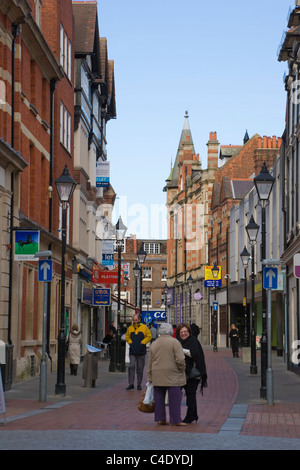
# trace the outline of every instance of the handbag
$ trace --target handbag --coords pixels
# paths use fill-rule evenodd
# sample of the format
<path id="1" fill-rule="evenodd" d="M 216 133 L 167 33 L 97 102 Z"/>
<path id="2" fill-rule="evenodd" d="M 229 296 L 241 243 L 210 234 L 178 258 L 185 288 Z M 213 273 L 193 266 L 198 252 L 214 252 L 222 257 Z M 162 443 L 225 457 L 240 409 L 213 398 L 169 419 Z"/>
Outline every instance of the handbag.
<path id="1" fill-rule="evenodd" d="M 145 393 L 144 391 L 138 405 L 138 410 L 145 413 L 150 413 L 154 412 L 154 395 L 153 384 L 148 382 L 147 381 Z"/>
<path id="2" fill-rule="evenodd" d="M 189 373 L 188 378 L 196 378 L 200 380 L 201 378 L 201 374 L 197 367 L 195 366 L 194 365 Z"/>

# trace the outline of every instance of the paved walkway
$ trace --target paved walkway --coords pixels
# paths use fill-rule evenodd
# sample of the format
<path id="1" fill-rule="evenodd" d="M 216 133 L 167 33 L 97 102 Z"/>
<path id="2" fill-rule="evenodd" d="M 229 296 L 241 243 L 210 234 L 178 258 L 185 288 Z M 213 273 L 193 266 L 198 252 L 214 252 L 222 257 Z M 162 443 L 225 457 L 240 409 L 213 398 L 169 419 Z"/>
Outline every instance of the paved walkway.
<path id="1" fill-rule="evenodd" d="M 220 349 L 216 352 L 206 348 L 205 353 L 208 372 L 208 388 L 204 390 L 204 395 L 197 394 L 199 422 L 185 427 L 170 426 L 158 426 L 154 421 L 154 415 L 138 412 L 137 406 L 141 392 L 135 390 L 126 392 L 127 380 L 127 373 L 109 372 L 107 360 L 99 360 L 99 377 L 94 388 L 84 388 L 80 370 L 76 377 L 70 375 L 66 367 L 66 397 L 59 397 L 54 394 L 56 378 L 56 373 L 48 374 L 48 391 L 46 404 L 39 402 L 39 377 L 20 383 L 14 384 L 12 390 L 5 392 L 6 414 L 6 424 L 0 427 L 0 449 L 20 448 L 51 449 L 70 448 L 93 449 L 202 449 L 300 449 L 300 377 L 287 371 L 283 358 L 273 357 L 274 389 L 275 404 L 271 406 L 260 398 L 259 353 L 257 358 L 258 368 L 258 376 L 250 375 L 250 364 L 243 362 L 242 358 L 232 358 L 230 349 Z M 182 408 L 182 418 L 185 414 L 185 399 L 183 395 Z"/>

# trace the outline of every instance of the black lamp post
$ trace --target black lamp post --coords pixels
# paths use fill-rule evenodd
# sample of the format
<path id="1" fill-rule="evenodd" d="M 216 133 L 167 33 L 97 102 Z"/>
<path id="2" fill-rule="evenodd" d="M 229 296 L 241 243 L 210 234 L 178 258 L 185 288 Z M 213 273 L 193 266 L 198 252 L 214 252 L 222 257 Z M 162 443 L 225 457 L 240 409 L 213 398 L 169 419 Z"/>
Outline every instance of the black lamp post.
<path id="1" fill-rule="evenodd" d="M 117 222 L 115 227 L 116 241 L 116 246 L 118 254 L 118 299 L 117 322 L 117 362 L 116 367 L 118 371 L 124 372 L 125 366 L 125 357 L 124 360 L 124 364 L 122 364 L 121 357 L 121 329 L 120 320 L 121 298 L 120 300 L 121 292 L 121 254 L 124 242 L 124 239 L 127 228 L 124 224 L 120 216 Z"/>
<path id="2" fill-rule="evenodd" d="M 136 262 L 133 269 L 135 278 L 135 306 L 137 310 L 138 291 L 138 288 L 137 281 L 140 274 L 140 268 L 137 262 Z"/>
<path id="3" fill-rule="evenodd" d="M 140 317 L 142 317 L 142 288 L 143 274 L 143 270 L 142 265 L 145 261 L 147 254 L 145 250 L 143 249 L 143 245 L 142 245 L 138 253 L 137 252 L 140 269 Z"/>
<path id="4" fill-rule="evenodd" d="M 213 318 L 214 329 L 213 334 L 213 351 L 216 352 L 218 351 L 217 344 L 217 310 L 214 310 L 213 313 L 214 317 Z M 214 280 L 214 289 L 215 287 L 214 294 L 214 299 L 216 302 L 216 284 L 219 272 L 219 268 L 215 261 L 213 268 L 211 269 Z"/>
<path id="5" fill-rule="evenodd" d="M 191 324 L 192 315 L 191 314 L 191 297 L 192 287 L 193 279 L 191 275 L 192 274 L 190 274 L 187 280 L 189 288 L 189 318 L 190 316 L 189 320 Z"/>
<path id="6" fill-rule="evenodd" d="M 250 255 L 245 246 L 243 250 L 240 254 L 240 255 L 244 269 L 244 296 L 243 300 L 244 310 L 244 347 L 248 347 L 248 333 L 247 302 L 247 269 Z"/>
<path id="7" fill-rule="evenodd" d="M 254 245 L 256 241 L 259 229 L 259 225 L 255 223 L 253 216 L 251 214 L 250 221 L 246 227 L 247 234 L 251 245 L 251 288 L 252 294 L 251 311 L 252 309 L 251 316 L 251 359 L 250 374 L 257 374 L 256 355 L 256 342 L 255 319 L 255 299 L 254 286 L 255 276 L 254 249 Z"/>
<path id="8" fill-rule="evenodd" d="M 55 394 L 65 396 L 66 392 L 65 375 L 65 265 L 66 243 L 66 219 L 67 209 L 73 194 L 76 184 L 73 178 L 70 175 L 66 164 L 61 176 L 55 180 L 56 187 L 62 208 L 62 217 L 61 232 L 62 246 L 61 269 L 61 302 L 60 325 L 58 340 L 57 381 L 55 388 Z"/>
<path id="9" fill-rule="evenodd" d="M 123 284 L 125 288 L 125 301 L 124 308 L 125 306 L 124 311 L 124 322 L 123 320 L 124 324 L 126 321 L 126 317 L 127 311 L 126 313 L 127 307 L 127 288 L 126 290 L 129 280 L 127 276 L 125 276 L 124 279 Z"/>
<path id="10" fill-rule="evenodd" d="M 167 283 L 165 283 L 164 290 L 164 298 L 165 314 L 165 318 L 167 321 L 167 296 L 168 288 Z"/>
<path id="11" fill-rule="evenodd" d="M 261 206 L 261 217 L 262 239 L 262 260 L 266 260 L 266 217 L 265 212 L 267 204 L 268 204 L 270 195 L 275 179 L 268 171 L 265 161 L 261 171 L 254 179 L 254 182 Z M 262 291 L 262 327 L 261 350 L 261 383 L 260 396 L 262 399 L 266 399 L 266 381 L 267 359 L 267 324 L 266 320 L 267 312 L 267 297 L 266 290 L 263 286 Z"/>

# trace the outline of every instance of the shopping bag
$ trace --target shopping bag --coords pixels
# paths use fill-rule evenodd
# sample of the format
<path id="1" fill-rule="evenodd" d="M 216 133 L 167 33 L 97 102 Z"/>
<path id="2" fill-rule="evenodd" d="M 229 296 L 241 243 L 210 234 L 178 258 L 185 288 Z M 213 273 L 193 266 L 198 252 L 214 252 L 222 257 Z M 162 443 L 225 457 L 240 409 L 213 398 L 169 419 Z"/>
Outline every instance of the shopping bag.
<path id="1" fill-rule="evenodd" d="M 152 383 L 151 382 L 147 382 L 146 384 L 146 388 L 144 400 L 143 402 L 148 405 L 151 405 L 154 400 L 154 388 Z"/>
<path id="2" fill-rule="evenodd" d="M 138 409 L 142 412 L 146 413 L 150 413 L 154 412 L 154 392 L 152 383 L 147 382 L 145 392 L 143 393 L 138 405 Z"/>

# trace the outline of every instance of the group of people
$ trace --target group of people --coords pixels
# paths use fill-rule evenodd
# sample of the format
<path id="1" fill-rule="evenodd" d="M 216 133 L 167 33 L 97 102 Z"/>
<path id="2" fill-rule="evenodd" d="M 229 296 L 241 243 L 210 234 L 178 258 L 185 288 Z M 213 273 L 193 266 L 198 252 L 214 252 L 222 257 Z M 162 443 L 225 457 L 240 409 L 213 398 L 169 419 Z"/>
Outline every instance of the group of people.
<path id="1" fill-rule="evenodd" d="M 169 414 L 170 424 L 184 426 L 198 420 L 196 393 L 199 386 L 202 393 L 207 384 L 207 377 L 205 359 L 202 347 L 197 338 L 199 331 L 197 325 L 190 325 L 183 323 L 177 326 L 166 323 L 161 324 L 158 331 L 151 324 L 149 328 L 141 322 L 138 315 L 133 315 L 132 324 L 126 329 L 125 340 L 129 345 L 128 390 L 134 389 L 135 373 L 137 377 L 137 389 L 142 391 L 142 383 L 146 354 L 146 346 L 150 341 L 147 376 L 147 381 L 152 383 L 154 387 L 155 414 L 154 419 L 160 425 L 169 424 L 166 418 L 166 394 L 168 393 Z M 77 375 L 77 370 L 80 359 L 81 333 L 77 324 L 73 324 L 68 337 L 68 355 L 71 375 Z M 229 335 L 231 342 L 233 357 L 238 357 L 239 331 L 233 323 Z M 185 390 L 187 409 L 185 419 L 181 419 L 182 388 Z M 108 343 L 116 336 L 116 330 L 112 321 L 106 339 Z M 191 374 L 196 366 L 199 375 Z"/>
<path id="2" fill-rule="evenodd" d="M 160 425 L 168 424 L 166 417 L 166 395 L 168 391 L 168 397 L 170 424 L 184 426 L 198 420 L 196 394 L 199 384 L 202 392 L 207 383 L 206 365 L 203 350 L 199 341 L 192 333 L 191 327 L 187 324 L 183 323 L 177 326 L 175 338 L 173 334 L 173 326 L 168 323 L 164 323 L 159 326 L 158 337 L 150 344 L 148 362 L 147 381 L 152 383 L 154 387 L 154 398 L 155 406 L 154 419 Z M 127 390 L 134 390 L 135 369 L 137 376 L 137 388 L 141 391 L 146 352 L 146 344 L 152 340 L 152 336 L 148 327 L 141 323 L 138 315 L 133 315 L 132 324 L 127 330 L 125 338 L 129 345 L 129 354 L 130 364 L 128 370 L 129 383 Z M 185 388 L 187 411 L 185 418 L 181 419 L 182 388 Z M 198 376 L 191 376 L 192 367 L 198 368 Z"/>

